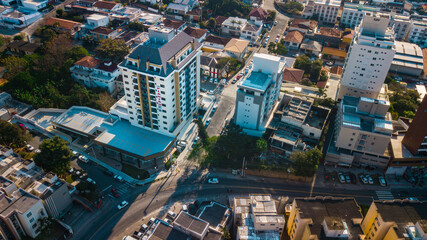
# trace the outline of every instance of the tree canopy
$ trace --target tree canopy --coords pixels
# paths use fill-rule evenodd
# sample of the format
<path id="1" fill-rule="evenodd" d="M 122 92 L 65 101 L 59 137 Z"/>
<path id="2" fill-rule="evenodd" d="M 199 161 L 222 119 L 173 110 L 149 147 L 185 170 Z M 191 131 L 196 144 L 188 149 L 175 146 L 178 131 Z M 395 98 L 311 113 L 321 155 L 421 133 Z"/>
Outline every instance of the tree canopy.
<path id="1" fill-rule="evenodd" d="M 390 107 L 389 111 L 391 112 L 393 119 L 397 119 L 401 116 L 404 117 L 413 118 L 417 109 L 419 105 L 419 95 L 417 91 L 410 89 L 408 89 L 393 79 L 388 77 L 385 82 L 388 82 L 389 90 L 393 91 L 393 93 L 390 97 Z"/>
<path id="2" fill-rule="evenodd" d="M 319 149 L 315 148 L 306 152 L 298 151 L 292 153 L 289 160 L 293 161 L 293 167 L 295 175 L 300 176 L 310 177 L 314 175 L 317 169 L 319 162 L 322 157 L 322 153 Z"/>
<path id="3" fill-rule="evenodd" d="M 305 75 L 308 75 L 311 81 L 318 81 L 320 76 L 321 76 L 322 64 L 323 64 L 321 60 L 317 60 L 313 61 L 309 59 L 309 57 L 305 55 L 301 55 L 296 58 L 295 62 L 294 67 L 298 69 L 304 70 Z"/>
<path id="4" fill-rule="evenodd" d="M 0 144 L 6 146 L 8 146 L 14 148 L 19 147 L 23 147 L 27 141 L 31 138 L 31 135 L 23 129 L 7 121 L 1 120 L 0 121 Z"/>
<path id="5" fill-rule="evenodd" d="M 70 167 L 70 162 L 73 156 L 73 155 L 68 145 L 68 142 L 58 136 L 54 136 L 52 139 L 48 139 L 43 141 L 39 148 L 41 152 L 35 155 L 34 160 L 37 165 L 42 168 L 47 172 L 51 171 L 59 175 L 64 174 L 66 170 Z"/>
<path id="6" fill-rule="evenodd" d="M 246 18 L 249 14 L 252 9 L 252 7 L 251 6 L 246 4 L 239 0 L 208 0 L 206 4 L 207 8 L 213 11 L 213 15 L 233 16 L 236 16 Z"/>
<path id="7" fill-rule="evenodd" d="M 117 63 L 121 62 L 124 58 L 130 51 L 129 47 L 127 46 L 123 40 L 111 39 L 108 38 L 100 41 L 100 45 L 95 49 L 96 55 L 100 58 L 113 61 L 113 62 Z"/>

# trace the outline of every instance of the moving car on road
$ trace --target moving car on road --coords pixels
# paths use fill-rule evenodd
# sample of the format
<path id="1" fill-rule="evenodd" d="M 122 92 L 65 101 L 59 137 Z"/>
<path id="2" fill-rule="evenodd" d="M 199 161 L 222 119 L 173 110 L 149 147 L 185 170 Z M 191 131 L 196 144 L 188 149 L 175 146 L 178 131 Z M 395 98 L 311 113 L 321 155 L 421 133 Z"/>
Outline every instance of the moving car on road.
<path id="1" fill-rule="evenodd" d="M 127 205 L 128 207 L 128 202 L 126 201 L 121 202 L 117 207 L 118 207 L 118 210 L 120 210 L 126 207 Z"/>
<path id="2" fill-rule="evenodd" d="M 123 182 L 124 181 L 122 177 L 118 175 L 116 175 L 115 174 L 114 179 L 116 179 L 120 182 Z"/>
<path id="3" fill-rule="evenodd" d="M 208 183 L 213 184 L 218 184 L 219 182 L 217 178 L 210 178 L 208 181 Z"/>

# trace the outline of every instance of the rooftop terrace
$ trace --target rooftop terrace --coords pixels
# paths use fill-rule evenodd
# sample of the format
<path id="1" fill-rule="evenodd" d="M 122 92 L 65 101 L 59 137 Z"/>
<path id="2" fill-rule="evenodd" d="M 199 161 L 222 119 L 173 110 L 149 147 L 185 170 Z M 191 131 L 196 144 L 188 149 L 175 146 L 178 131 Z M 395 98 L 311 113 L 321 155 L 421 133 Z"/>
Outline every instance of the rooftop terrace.
<path id="1" fill-rule="evenodd" d="M 241 86 L 255 90 L 264 91 L 266 90 L 271 80 L 271 76 L 261 72 L 255 72 L 253 70 L 250 74 L 240 85 Z"/>

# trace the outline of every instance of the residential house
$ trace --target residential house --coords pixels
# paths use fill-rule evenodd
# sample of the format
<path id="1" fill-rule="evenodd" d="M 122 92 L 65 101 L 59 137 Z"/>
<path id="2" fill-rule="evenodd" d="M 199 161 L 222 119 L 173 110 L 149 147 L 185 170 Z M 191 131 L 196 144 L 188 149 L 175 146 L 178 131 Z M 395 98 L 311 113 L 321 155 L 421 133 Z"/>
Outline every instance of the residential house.
<path id="1" fill-rule="evenodd" d="M 254 24 L 258 26 L 262 26 L 263 24 L 267 19 L 268 15 L 269 15 L 267 11 L 260 7 L 255 7 L 257 8 L 252 9 L 250 13 L 249 14 L 249 18 Z"/>
<path id="2" fill-rule="evenodd" d="M 242 30 L 241 37 L 245 39 L 249 40 L 254 43 L 255 42 L 256 42 L 261 33 L 262 27 L 254 24 L 248 23 L 247 23 Z"/>
<path id="3" fill-rule="evenodd" d="M 326 27 L 320 27 L 317 32 L 315 32 L 314 36 L 312 40 L 313 40 L 321 42 L 324 46 L 333 47 L 337 48 L 340 44 L 343 33 L 343 31 L 338 29 Z"/>
<path id="4" fill-rule="evenodd" d="M 147 12 L 141 12 L 135 21 L 141 23 L 146 27 L 148 28 L 151 26 L 159 24 L 162 22 L 162 17 L 161 15 Z"/>
<path id="5" fill-rule="evenodd" d="M 286 225 L 287 233 L 290 239 L 290 240 L 307 239 L 348 239 L 350 240 L 365 239 L 365 235 L 361 227 L 363 216 L 359 206 L 354 198 L 313 197 L 309 198 L 295 198 L 289 208 L 289 217 Z"/>
<path id="6" fill-rule="evenodd" d="M 301 83 L 303 79 L 304 73 L 304 71 L 299 69 L 293 68 L 288 68 L 286 67 L 284 71 L 282 81 L 285 82 Z"/>
<path id="7" fill-rule="evenodd" d="M 107 39 L 107 38 L 111 39 L 115 39 L 121 31 L 121 29 L 113 29 L 106 27 L 97 27 L 91 31 L 91 36 L 96 39 L 99 40 Z"/>
<path id="8" fill-rule="evenodd" d="M 186 28 L 186 23 L 181 21 L 174 20 L 168 19 L 164 19 L 163 22 L 164 26 L 168 28 L 173 28 L 175 31 L 175 35 L 176 35 L 181 32 Z"/>
<path id="9" fill-rule="evenodd" d="M 117 10 L 122 7 L 122 5 L 118 3 L 109 1 L 104 1 L 100 0 L 102 1 L 98 1 L 93 4 L 93 7 L 96 11 L 109 13 L 115 10 Z"/>
<path id="10" fill-rule="evenodd" d="M 324 58 L 333 59 L 341 61 L 343 61 L 346 59 L 347 55 L 347 51 L 342 49 L 335 48 L 329 47 L 323 47 L 322 53 Z"/>
<path id="11" fill-rule="evenodd" d="M 94 29 L 98 27 L 104 27 L 108 26 L 109 22 L 109 17 L 104 15 L 96 14 L 90 14 L 86 19 L 87 23 L 85 26 L 85 27 L 90 29 Z"/>
<path id="12" fill-rule="evenodd" d="M 254 194 L 247 197 L 233 197 L 233 209 L 234 215 L 233 224 L 236 228 L 236 240 L 255 239 L 259 239 L 280 240 L 285 229 L 285 217 L 277 212 L 276 202 L 272 199 L 271 195 L 256 195 Z"/>
<path id="13" fill-rule="evenodd" d="M 42 45 L 38 43 L 32 43 L 21 40 L 16 40 L 12 42 L 10 42 L 7 46 L 7 48 L 13 55 L 18 56 L 23 56 L 32 54 Z"/>
<path id="14" fill-rule="evenodd" d="M 309 55 L 320 56 L 320 54 L 322 51 L 322 46 L 319 42 L 310 40 L 309 39 L 305 39 L 301 45 L 300 48 L 302 51 Z"/>
<path id="15" fill-rule="evenodd" d="M 20 0 L 21 4 L 25 9 L 29 9 L 33 11 L 40 11 L 46 8 L 47 8 L 48 2 L 48 0 Z"/>
<path id="16" fill-rule="evenodd" d="M 215 17 L 217 27 L 220 28 L 221 28 L 223 22 L 227 20 L 228 18 L 229 17 L 221 16 L 220 15 Z"/>
<path id="17" fill-rule="evenodd" d="M 234 17 L 229 17 L 222 23 L 221 32 L 221 34 L 228 36 L 235 37 L 240 37 L 242 34 L 242 32 L 247 23 L 247 20 L 242 18 Z"/>
<path id="18" fill-rule="evenodd" d="M 208 77 L 219 79 L 220 79 L 226 76 L 225 66 L 220 66 L 218 63 L 220 59 L 220 58 L 216 57 L 216 53 L 205 52 L 201 55 L 200 59 L 200 63 L 203 76 L 204 75 Z"/>
<path id="19" fill-rule="evenodd" d="M 283 39 L 283 44 L 288 48 L 294 50 L 298 50 L 303 40 L 304 36 L 301 32 L 294 30 L 296 31 L 289 31 Z"/>
<path id="20" fill-rule="evenodd" d="M 193 22 L 197 22 L 201 21 L 202 17 L 202 13 L 203 13 L 202 9 L 199 7 L 200 8 L 195 8 L 187 12 L 186 14 L 189 18 L 189 20 Z"/>
<path id="21" fill-rule="evenodd" d="M 166 10 L 167 10 L 168 13 L 175 15 L 179 15 L 178 19 L 183 20 L 183 16 L 185 16 L 188 12 L 192 10 L 197 6 L 198 6 L 198 1 L 196 0 L 174 0 L 174 2 L 173 3 L 169 3 Z"/>
<path id="22" fill-rule="evenodd" d="M 10 29 L 21 29 L 26 27 L 30 25 L 38 20 L 44 16 L 39 12 L 37 11 L 30 11 L 26 9 L 20 8 L 14 9 L 10 7 L 6 7 L 0 6 L 1 7 L 0 18 L 0 26 Z"/>
<path id="23" fill-rule="evenodd" d="M 302 19 L 296 18 L 294 19 L 293 19 L 289 27 L 289 31 L 293 31 L 295 30 L 299 31 L 304 34 L 311 33 L 313 33 L 317 31 L 318 22 L 313 20 L 307 19 Z"/>
<path id="24" fill-rule="evenodd" d="M 105 89 L 111 94 L 116 94 L 117 92 L 115 81 L 121 73 L 121 72 L 117 65 L 111 62 L 105 62 L 90 56 L 87 56 L 74 63 L 74 64 L 70 69 L 72 78 L 79 83 L 83 84 L 88 87 L 97 87 Z"/>
<path id="25" fill-rule="evenodd" d="M 73 2 L 70 4 L 81 6 L 90 8 L 94 6 L 93 5 L 99 0 L 77 0 Z"/>
<path id="26" fill-rule="evenodd" d="M 1 235 L 6 239 L 25 239 L 25 237 L 35 238 L 40 234 L 41 230 L 40 220 L 48 216 L 44 207 L 41 199 L 22 189 L 19 189 L 13 192 L 11 197 L 6 196 L 4 193 L 0 194 L 0 217 L 2 224 L 0 228 Z"/>
<path id="27" fill-rule="evenodd" d="M 76 39 L 78 36 L 78 32 L 80 31 L 82 24 L 78 22 L 71 21 L 69 20 L 51 17 L 52 18 L 48 18 L 45 22 L 45 26 L 50 26 L 54 29 L 68 34 L 75 37 Z"/>
<path id="28" fill-rule="evenodd" d="M 135 21 L 139 16 L 142 11 L 140 8 L 130 7 L 126 6 L 112 11 L 113 12 L 109 13 L 109 17 L 112 21 L 116 20 L 127 23 Z"/>
<path id="29" fill-rule="evenodd" d="M 231 39 L 229 38 L 221 37 L 213 35 L 208 35 L 205 40 L 204 42 L 203 51 L 211 52 L 220 51 L 229 43 Z"/>
<path id="30" fill-rule="evenodd" d="M 331 68 L 330 71 L 330 76 L 335 78 L 340 79 L 343 73 L 343 68 L 340 66 L 335 66 Z"/>
<path id="31" fill-rule="evenodd" d="M 203 42 L 207 35 L 207 31 L 208 32 L 206 29 L 202 29 L 193 27 L 188 27 L 183 31 L 186 33 L 192 37 L 193 37 L 200 42 Z"/>
<path id="32" fill-rule="evenodd" d="M 249 44 L 249 41 L 233 38 L 225 45 L 225 46 L 223 50 L 231 56 L 239 60 L 243 60 L 244 56 L 246 55 Z"/>

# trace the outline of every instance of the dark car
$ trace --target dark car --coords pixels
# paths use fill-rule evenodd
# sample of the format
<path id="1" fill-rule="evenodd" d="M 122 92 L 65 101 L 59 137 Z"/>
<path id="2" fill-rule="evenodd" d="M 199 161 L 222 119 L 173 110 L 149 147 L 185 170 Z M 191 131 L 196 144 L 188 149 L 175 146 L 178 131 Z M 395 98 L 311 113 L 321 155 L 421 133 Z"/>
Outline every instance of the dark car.
<path id="1" fill-rule="evenodd" d="M 237 79 L 233 79 L 232 82 L 232 84 L 235 84 L 237 81 Z"/>
<path id="2" fill-rule="evenodd" d="M 118 189 L 112 188 L 111 191 L 114 197 L 118 198 L 119 196 L 120 198 L 120 195 L 117 190 Z"/>

